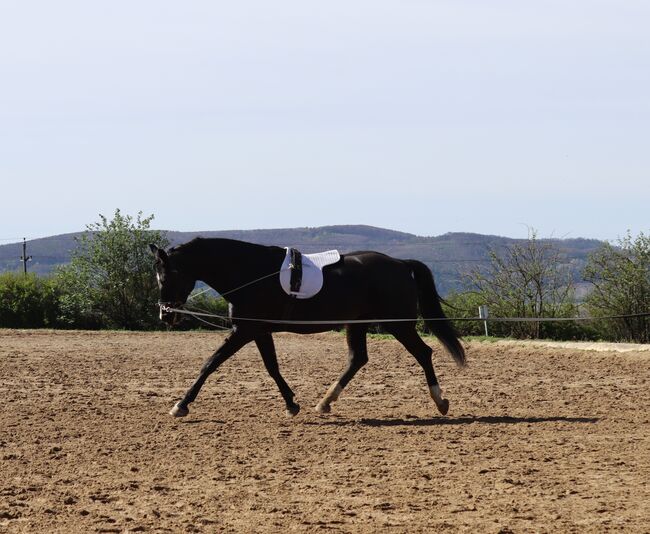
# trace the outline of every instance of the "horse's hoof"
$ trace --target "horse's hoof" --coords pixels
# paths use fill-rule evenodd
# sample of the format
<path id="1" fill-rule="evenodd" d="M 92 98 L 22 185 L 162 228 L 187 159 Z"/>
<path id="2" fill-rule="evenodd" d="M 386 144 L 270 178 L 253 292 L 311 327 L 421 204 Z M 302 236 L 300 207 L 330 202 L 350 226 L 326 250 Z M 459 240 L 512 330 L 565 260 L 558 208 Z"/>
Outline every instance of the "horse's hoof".
<path id="1" fill-rule="evenodd" d="M 288 417 L 292 417 L 298 414 L 300 410 L 300 406 L 297 404 L 295 404 L 291 406 L 288 406 L 286 410 L 286 414 Z"/>
<path id="2" fill-rule="evenodd" d="M 184 417 L 188 415 L 189 411 L 190 410 L 186 407 L 181 405 L 181 403 L 180 402 L 175 404 L 173 408 L 170 410 L 169 414 L 175 417 Z"/>
<path id="3" fill-rule="evenodd" d="M 442 415 L 446 415 L 448 413 L 449 407 L 449 402 L 447 399 L 443 399 L 439 402 L 441 403 L 436 403 L 438 409 Z"/>
<path id="4" fill-rule="evenodd" d="M 328 404 L 319 403 L 315 408 L 317 412 L 322 414 L 326 414 L 331 412 L 331 406 Z"/>

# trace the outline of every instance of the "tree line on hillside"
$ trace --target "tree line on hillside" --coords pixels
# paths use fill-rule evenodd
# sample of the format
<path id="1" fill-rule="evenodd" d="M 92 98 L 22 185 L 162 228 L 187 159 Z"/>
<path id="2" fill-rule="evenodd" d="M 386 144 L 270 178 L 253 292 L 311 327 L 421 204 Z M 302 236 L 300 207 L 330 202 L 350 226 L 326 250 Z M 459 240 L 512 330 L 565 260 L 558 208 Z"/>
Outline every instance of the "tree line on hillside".
<path id="1" fill-rule="evenodd" d="M 532 229 L 526 242 L 490 251 L 489 266 L 476 268 L 465 275 L 471 287 L 469 291 L 451 293 L 445 297 L 446 315 L 463 319 L 476 318 L 480 305 L 487 305 L 491 317 L 556 318 L 588 318 L 588 321 L 516 322 L 489 322 L 490 335 L 515 338 L 586 339 L 650 342 L 650 319 L 643 315 L 650 310 L 650 237 L 641 233 L 635 238 L 629 234 L 615 245 L 606 243 L 590 255 L 582 276 L 592 287 L 584 303 L 578 304 L 574 296 L 574 279 L 553 241 L 539 239 Z M 163 247 L 169 246 L 166 234 L 150 229 L 153 216 L 143 217 L 141 212 L 134 218 L 116 210 L 112 219 L 100 215 L 100 221 L 89 225 L 80 238 L 70 263 L 49 276 L 42 276 L 7 273 L 0 275 L 0 328 L 56 328 L 152 330 L 164 328 L 158 317 L 158 288 L 147 244 L 154 242 Z M 194 302 L 202 309 L 224 314 L 227 306 L 221 298 L 203 294 Z M 484 326 L 479 321 L 457 321 L 456 326 L 462 336 L 482 335 Z M 614 320 L 610 316 L 627 316 Z"/>

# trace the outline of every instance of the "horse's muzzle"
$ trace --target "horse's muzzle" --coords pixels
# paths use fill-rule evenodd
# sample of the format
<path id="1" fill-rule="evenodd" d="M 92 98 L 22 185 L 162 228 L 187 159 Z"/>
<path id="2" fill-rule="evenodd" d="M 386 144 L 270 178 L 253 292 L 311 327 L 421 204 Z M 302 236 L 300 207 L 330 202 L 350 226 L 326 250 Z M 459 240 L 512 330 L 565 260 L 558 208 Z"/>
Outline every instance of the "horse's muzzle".
<path id="1" fill-rule="evenodd" d="M 172 310 L 180 308 L 181 303 L 160 303 L 160 319 L 168 325 L 171 326 L 175 326 L 180 320 L 180 314 Z"/>

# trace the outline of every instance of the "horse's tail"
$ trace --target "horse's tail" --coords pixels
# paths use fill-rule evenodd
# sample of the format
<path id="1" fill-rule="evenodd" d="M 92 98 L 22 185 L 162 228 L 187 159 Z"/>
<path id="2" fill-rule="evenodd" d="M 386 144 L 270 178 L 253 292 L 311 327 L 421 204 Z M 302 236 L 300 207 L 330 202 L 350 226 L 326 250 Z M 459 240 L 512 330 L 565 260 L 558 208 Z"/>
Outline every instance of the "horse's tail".
<path id="1" fill-rule="evenodd" d="M 459 366 L 465 366 L 465 352 L 453 325 L 445 316 L 440 302 L 441 298 L 437 292 L 432 273 L 424 263 L 416 260 L 405 260 L 412 269 L 418 289 L 418 297 L 420 312 L 425 319 L 425 324 L 429 331 L 435 335 L 445 347 Z"/>

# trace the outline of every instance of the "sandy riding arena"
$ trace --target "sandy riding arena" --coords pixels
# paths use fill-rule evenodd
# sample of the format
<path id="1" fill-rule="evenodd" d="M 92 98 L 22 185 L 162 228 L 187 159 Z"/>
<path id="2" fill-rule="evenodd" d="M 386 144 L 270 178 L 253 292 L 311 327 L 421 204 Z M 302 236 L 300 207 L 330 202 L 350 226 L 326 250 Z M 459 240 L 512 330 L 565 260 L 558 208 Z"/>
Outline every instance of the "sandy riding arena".
<path id="1" fill-rule="evenodd" d="M 308 336 L 276 335 L 280 367 L 303 409 L 295 418 L 286 418 L 283 401 L 253 345 L 245 347 L 209 379 L 186 419 L 173 419 L 167 412 L 195 378 L 202 363 L 224 336 L 213 333 L 103 333 L 0 330 L 0 532 L 441 532 L 650 532 L 650 351 L 605 352 L 509 343 L 467 343 L 469 368 L 458 369 L 433 338 L 428 338 L 441 386 L 451 404 L 448 417 L 440 417 L 427 391 L 423 373 L 412 357 L 393 339 L 369 339 L 370 361 L 345 390 L 328 415 L 317 414 L 313 408 L 345 366 L 345 337 L 336 333 Z"/>

